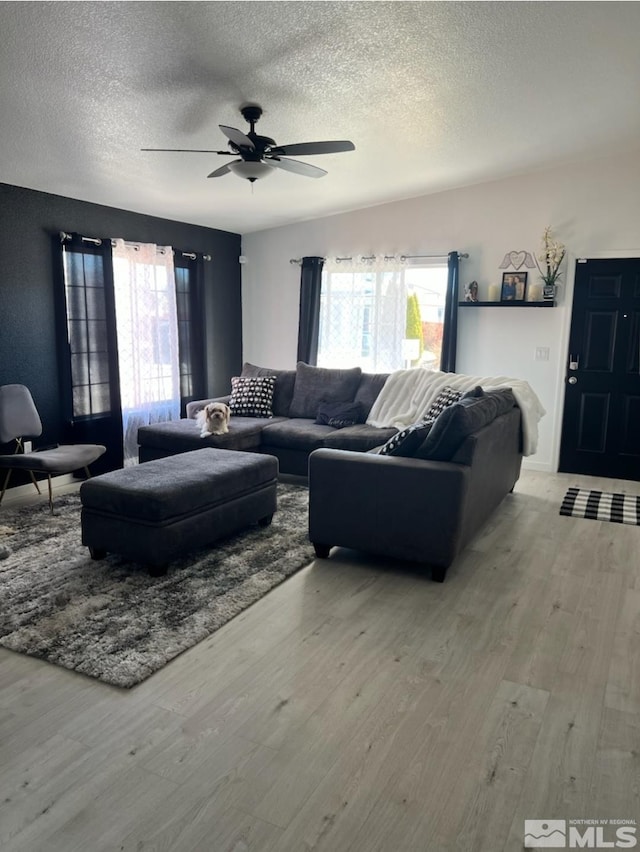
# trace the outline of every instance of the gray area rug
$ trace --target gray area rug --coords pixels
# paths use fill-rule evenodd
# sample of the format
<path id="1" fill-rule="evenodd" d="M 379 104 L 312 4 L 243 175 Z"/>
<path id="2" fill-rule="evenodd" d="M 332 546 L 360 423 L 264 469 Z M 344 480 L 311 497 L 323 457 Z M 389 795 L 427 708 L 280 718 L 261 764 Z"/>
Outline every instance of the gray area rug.
<path id="1" fill-rule="evenodd" d="M 152 579 L 143 567 L 112 555 L 94 562 L 80 542 L 80 499 L 76 493 L 55 498 L 55 513 L 52 517 L 46 501 L 18 509 L 3 509 L 0 515 L 0 544 L 10 552 L 0 563 L 0 645 L 125 688 L 141 682 L 183 651 L 197 644 L 314 558 L 313 549 L 308 540 L 308 490 L 303 486 L 280 483 L 278 487 L 278 509 L 269 528 L 256 526 L 209 549 L 197 551 L 171 564 L 167 576 Z"/>

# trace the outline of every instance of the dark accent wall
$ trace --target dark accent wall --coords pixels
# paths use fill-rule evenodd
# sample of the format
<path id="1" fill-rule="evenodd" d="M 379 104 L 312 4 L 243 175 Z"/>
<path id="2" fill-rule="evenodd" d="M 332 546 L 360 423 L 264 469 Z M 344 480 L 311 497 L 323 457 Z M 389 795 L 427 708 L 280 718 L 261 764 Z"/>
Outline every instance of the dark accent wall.
<path id="1" fill-rule="evenodd" d="M 172 246 L 176 249 L 211 254 L 214 259 L 204 264 L 208 396 L 229 393 L 230 377 L 240 371 L 242 362 L 241 274 L 238 259 L 241 252 L 241 237 L 237 234 L 126 211 L 0 183 L 0 384 L 21 383 L 30 388 L 43 421 L 44 433 L 38 444 L 62 442 L 65 430 L 64 413 L 62 409 L 56 331 L 56 286 L 60 286 L 55 265 L 54 237 L 59 231 L 76 232 L 86 236 L 114 238 Z"/>

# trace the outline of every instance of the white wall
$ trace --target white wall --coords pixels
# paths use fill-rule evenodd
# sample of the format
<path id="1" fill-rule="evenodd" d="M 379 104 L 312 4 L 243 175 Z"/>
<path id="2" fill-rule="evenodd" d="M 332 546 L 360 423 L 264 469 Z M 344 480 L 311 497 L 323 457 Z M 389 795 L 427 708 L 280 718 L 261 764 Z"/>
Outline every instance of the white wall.
<path id="1" fill-rule="evenodd" d="M 640 150 L 616 157 L 568 165 L 561 168 L 389 204 L 245 235 L 242 250 L 248 261 L 243 267 L 243 350 L 245 360 L 275 368 L 294 368 L 296 359 L 300 268 L 288 261 L 305 255 L 344 256 L 373 253 L 420 254 L 445 253 L 456 250 L 470 254 L 461 264 L 461 286 L 477 279 L 480 299 L 487 298 L 489 283 L 501 281 L 500 263 L 507 251 L 527 249 L 538 254 L 543 227 L 552 225 L 554 236 L 567 245 L 570 255 L 556 309 L 460 309 L 457 371 L 474 375 L 505 375 L 526 379 L 536 391 L 548 413 L 540 424 L 539 452 L 527 462 L 529 466 L 549 470 L 557 469 L 568 326 L 570 315 L 575 258 L 620 253 L 640 256 Z M 546 363 L 533 360 L 536 347 L 549 347 L 551 359 Z M 313 191 L 313 186 L 301 186 L 301 191 Z M 536 271 L 529 271 L 529 281 L 534 280 Z"/>

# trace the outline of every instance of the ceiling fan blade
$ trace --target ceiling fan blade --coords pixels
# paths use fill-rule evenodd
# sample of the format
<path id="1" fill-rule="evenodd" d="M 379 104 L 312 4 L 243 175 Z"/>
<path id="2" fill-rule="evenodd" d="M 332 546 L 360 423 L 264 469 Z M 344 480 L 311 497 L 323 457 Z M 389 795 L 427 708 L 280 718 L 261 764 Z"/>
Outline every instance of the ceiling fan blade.
<path id="1" fill-rule="evenodd" d="M 231 171 L 228 163 L 215 170 L 206 177 L 213 178 L 223 176 Z M 232 162 L 240 162 L 238 159 Z"/>
<path id="2" fill-rule="evenodd" d="M 355 146 L 352 142 L 345 140 L 340 141 L 331 141 L 303 143 L 281 146 L 277 146 L 271 149 L 270 153 L 278 155 L 295 156 L 300 155 L 305 156 L 317 154 L 322 154 L 337 153 L 355 150 Z"/>
<path id="3" fill-rule="evenodd" d="M 243 147 L 253 149 L 256 147 L 249 137 L 239 130 L 230 126 L 218 125 L 222 131 L 229 139 L 232 143 L 238 147 Z"/>
<path id="4" fill-rule="evenodd" d="M 297 174 L 314 178 L 320 178 L 327 174 L 327 171 L 312 165 L 295 160 L 283 158 L 277 158 L 269 156 L 267 161 L 277 167 Z"/>
<path id="5" fill-rule="evenodd" d="M 228 154 L 233 155 L 233 152 L 227 151 L 220 151 L 200 149 L 171 149 L 149 148 L 142 148 L 141 151 L 164 152 L 198 153 L 203 153 Z"/>

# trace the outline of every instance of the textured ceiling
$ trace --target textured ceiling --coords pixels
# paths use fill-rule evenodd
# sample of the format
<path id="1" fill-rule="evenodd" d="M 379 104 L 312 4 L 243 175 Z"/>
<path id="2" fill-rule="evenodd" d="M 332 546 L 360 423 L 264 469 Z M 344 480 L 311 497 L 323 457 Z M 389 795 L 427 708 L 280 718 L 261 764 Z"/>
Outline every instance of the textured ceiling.
<path id="1" fill-rule="evenodd" d="M 483 181 L 577 159 L 640 147 L 640 50 L 640 2 L 343 2 L 0 2 L 0 181 L 66 196 L 241 233 Z M 249 130 L 237 108 L 245 101 L 259 102 L 266 110 L 256 130 L 281 144 L 330 139 L 352 139 L 356 152 L 300 158 L 328 170 L 328 176 L 315 180 L 280 171 L 253 186 L 231 174 L 207 181 L 206 174 L 229 160 L 214 154 L 141 153 L 140 147 L 226 148 L 218 123 Z"/>

